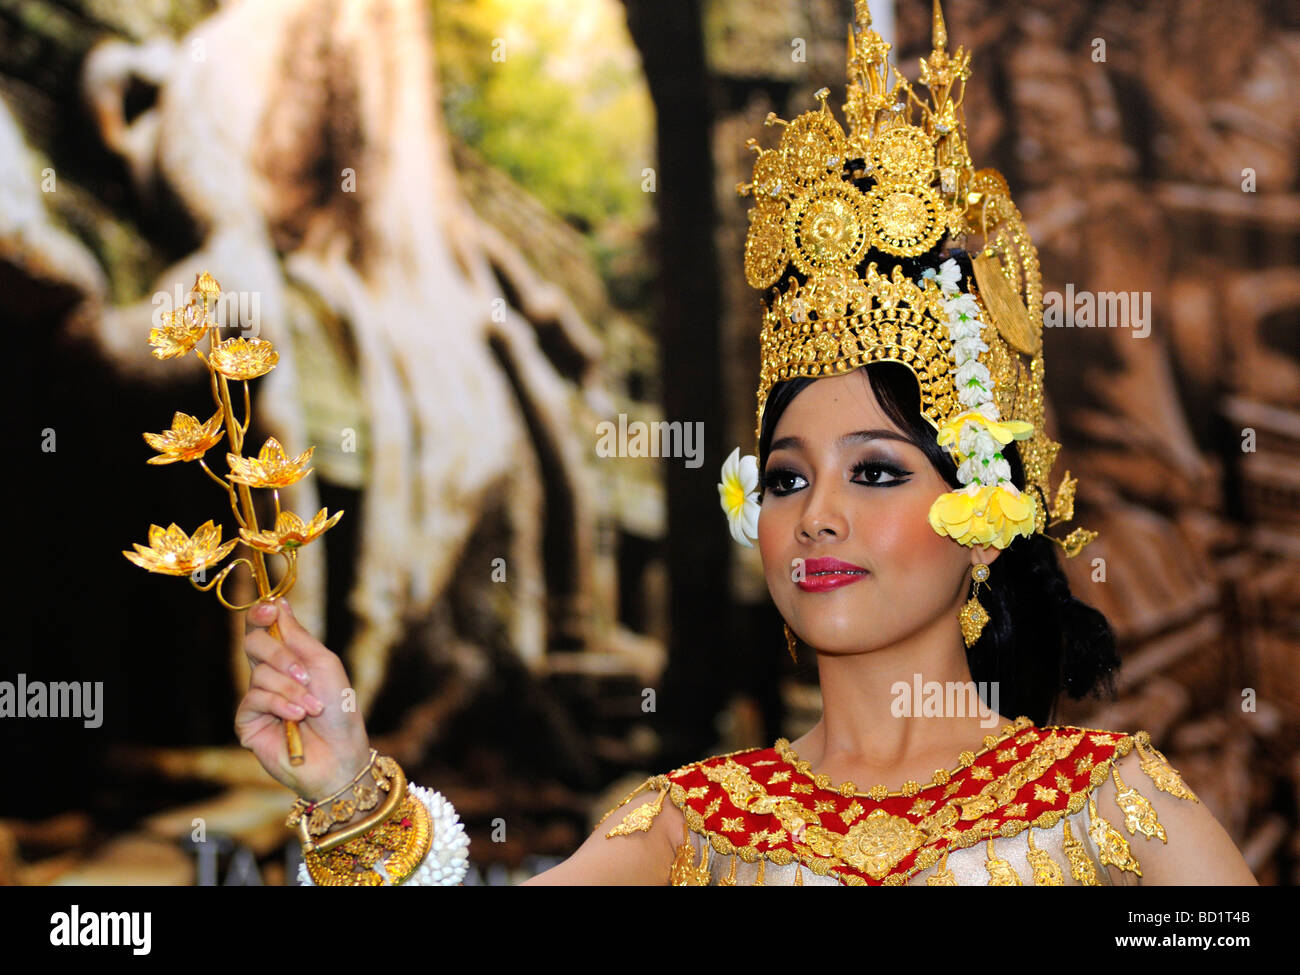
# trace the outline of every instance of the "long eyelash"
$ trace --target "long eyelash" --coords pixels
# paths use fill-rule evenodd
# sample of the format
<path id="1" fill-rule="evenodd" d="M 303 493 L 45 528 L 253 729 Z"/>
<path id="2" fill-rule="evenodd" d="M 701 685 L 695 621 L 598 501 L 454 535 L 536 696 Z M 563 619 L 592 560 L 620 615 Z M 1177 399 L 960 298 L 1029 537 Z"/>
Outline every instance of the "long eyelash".
<path id="1" fill-rule="evenodd" d="M 777 482 L 784 476 L 802 476 L 789 468 L 778 467 L 767 471 L 760 472 L 759 485 L 760 493 L 764 495 L 770 491 L 774 496 L 778 496 L 782 493 L 776 487 Z"/>
<path id="2" fill-rule="evenodd" d="M 902 469 L 894 465 L 880 461 L 867 459 L 859 462 L 852 467 L 852 473 L 859 474 L 868 470 L 879 470 L 890 474 L 896 478 L 902 478 L 908 476 L 911 472 Z M 902 482 L 897 480 L 889 482 L 878 482 L 877 486 L 886 486 Z"/>
<path id="3" fill-rule="evenodd" d="M 892 486 L 903 483 L 902 479 L 910 476 L 912 472 L 880 460 L 864 459 L 850 468 L 854 476 L 868 470 L 879 470 L 892 475 L 897 480 L 886 482 L 879 482 L 868 486 Z M 771 491 L 775 496 L 781 493 L 775 489 L 776 482 L 786 475 L 803 476 L 789 468 L 774 468 L 769 471 L 760 471 L 759 488 L 761 495 Z"/>

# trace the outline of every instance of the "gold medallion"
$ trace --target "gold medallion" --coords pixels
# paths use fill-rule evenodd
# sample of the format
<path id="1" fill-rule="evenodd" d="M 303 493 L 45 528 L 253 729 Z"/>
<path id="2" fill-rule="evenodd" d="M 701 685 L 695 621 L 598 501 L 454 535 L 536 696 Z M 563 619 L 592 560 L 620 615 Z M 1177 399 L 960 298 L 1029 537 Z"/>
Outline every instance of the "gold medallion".
<path id="1" fill-rule="evenodd" d="M 785 230 L 783 224 L 787 209 L 783 203 L 771 200 L 760 200 L 749 212 L 750 226 L 745 245 L 744 265 L 747 282 L 754 288 L 765 288 L 775 283 L 789 262 L 785 244 Z"/>
<path id="2" fill-rule="evenodd" d="M 838 268 L 851 269 L 856 266 L 869 245 L 868 223 L 863 208 L 863 197 L 854 187 L 841 181 L 835 181 L 810 190 L 796 201 L 786 222 L 786 246 L 795 265 L 803 272 L 810 275 Z"/>
<path id="3" fill-rule="evenodd" d="M 941 237 L 944 227 L 942 202 L 931 188 L 917 184 L 901 182 L 882 182 L 872 189 L 867 198 L 870 225 L 873 231 L 874 245 L 882 251 L 897 256 L 916 256 L 930 250 Z"/>
<path id="4" fill-rule="evenodd" d="M 911 180 L 928 183 L 934 168 L 934 150 L 931 141 L 921 129 L 912 125 L 899 125 L 882 133 L 871 145 L 870 161 L 879 172 L 878 181 Z"/>
<path id="5" fill-rule="evenodd" d="M 830 114 L 822 112 L 809 112 L 797 118 L 787 126 L 780 143 L 780 150 L 789 176 L 805 186 L 841 167 L 844 158 L 845 142 L 843 130 Z"/>

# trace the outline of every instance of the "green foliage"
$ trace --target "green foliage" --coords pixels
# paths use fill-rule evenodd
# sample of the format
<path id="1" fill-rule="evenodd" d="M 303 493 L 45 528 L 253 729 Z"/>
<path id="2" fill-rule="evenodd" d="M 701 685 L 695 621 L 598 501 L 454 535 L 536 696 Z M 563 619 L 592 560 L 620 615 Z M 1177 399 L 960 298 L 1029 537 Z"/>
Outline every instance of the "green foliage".
<path id="1" fill-rule="evenodd" d="M 642 170 L 653 166 L 652 104 L 617 0 L 564 0 L 432 0 L 435 37 L 448 127 L 493 164 L 501 168 L 547 206 L 583 230 L 594 230 L 612 220 L 640 226 L 650 217 L 652 197 L 642 190 Z"/>

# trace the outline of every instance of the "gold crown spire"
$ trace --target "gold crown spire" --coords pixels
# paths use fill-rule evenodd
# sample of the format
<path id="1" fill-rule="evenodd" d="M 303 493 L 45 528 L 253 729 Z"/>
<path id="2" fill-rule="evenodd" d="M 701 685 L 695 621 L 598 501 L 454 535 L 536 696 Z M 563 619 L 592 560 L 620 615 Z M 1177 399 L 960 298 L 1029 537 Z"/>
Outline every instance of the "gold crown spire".
<path id="1" fill-rule="evenodd" d="M 867 0 L 855 0 L 855 22 L 847 30 L 844 128 L 827 107 L 827 88 L 815 93 L 819 106 L 787 122 L 770 112 L 765 123 L 783 127 L 779 145 L 768 150 L 749 140 L 755 155 L 752 182 L 738 185 L 739 193 L 754 195 L 744 257 L 746 280 L 765 295 L 756 440 L 769 391 L 780 381 L 848 372 L 875 360 L 907 364 L 918 380 L 922 413 L 960 463 L 959 476 L 986 506 L 990 499 L 1016 507 L 1018 534 L 1072 519 L 1074 484 L 1067 471 L 1050 506 L 1049 477 L 1059 446 L 1044 433 L 1041 282 L 1037 253 L 1000 172 L 974 168 L 969 154 L 962 108 L 971 55 L 962 47 L 948 51 L 948 32 L 938 0 L 933 5 L 931 54 L 921 60 L 916 88 L 888 63 L 890 45 L 873 29 Z M 1025 497 L 1013 486 L 998 445 L 1016 438 L 1025 473 Z M 1096 534 L 1077 528 L 1060 545 L 1072 556 Z M 960 519 L 966 508 L 944 495 L 934 512 Z M 965 276 L 944 245 L 969 265 Z M 967 453 L 974 441 L 988 445 L 983 452 Z M 966 545 L 982 530 L 960 532 Z"/>
<path id="2" fill-rule="evenodd" d="M 946 47 L 947 43 L 947 33 L 939 0 L 934 0 L 933 19 L 933 46 L 935 50 L 940 50 Z"/>

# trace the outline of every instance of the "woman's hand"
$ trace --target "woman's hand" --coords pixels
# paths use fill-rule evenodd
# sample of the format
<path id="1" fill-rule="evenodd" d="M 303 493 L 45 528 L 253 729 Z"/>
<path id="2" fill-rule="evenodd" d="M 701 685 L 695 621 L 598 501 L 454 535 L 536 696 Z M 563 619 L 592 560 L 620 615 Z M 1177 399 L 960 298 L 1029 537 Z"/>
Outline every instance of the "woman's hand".
<path id="1" fill-rule="evenodd" d="M 271 603 L 261 602 L 247 611 L 244 648 L 252 670 L 249 690 L 241 701 L 235 717 L 235 730 L 240 744 L 251 751 L 271 776 L 304 798 L 313 800 L 329 796 L 349 783 L 368 764 L 370 748 L 362 717 L 354 707 L 344 710 L 346 691 L 351 702 L 350 684 L 339 657 L 314 638 L 298 623 L 286 599 Z M 299 721 L 304 760 L 298 767 L 290 764 L 282 719 Z M 274 639 L 266 628 L 278 621 L 281 640 Z"/>

